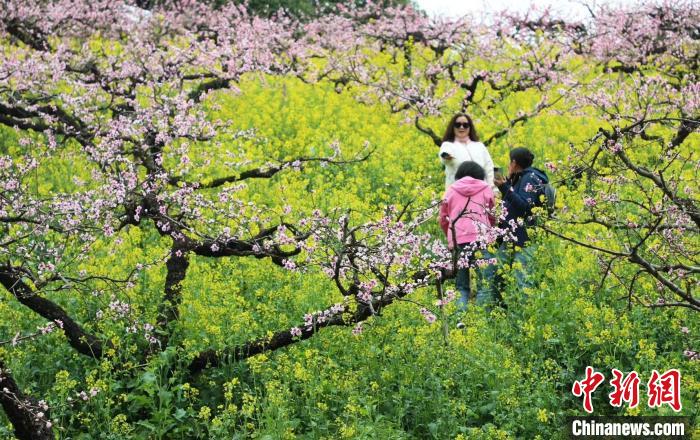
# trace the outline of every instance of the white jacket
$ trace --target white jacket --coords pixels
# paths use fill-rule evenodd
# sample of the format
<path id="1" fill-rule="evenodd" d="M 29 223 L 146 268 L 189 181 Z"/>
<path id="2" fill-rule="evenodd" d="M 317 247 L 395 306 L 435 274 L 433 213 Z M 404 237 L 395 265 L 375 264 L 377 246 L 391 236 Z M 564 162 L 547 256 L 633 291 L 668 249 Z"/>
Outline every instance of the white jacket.
<path id="1" fill-rule="evenodd" d="M 467 161 L 471 161 L 475 162 L 484 168 L 486 176 L 485 180 L 496 194 L 497 190 L 494 184 L 494 165 L 491 157 L 487 149 L 483 143 L 479 142 L 470 141 L 466 144 L 455 142 L 443 142 L 438 155 L 440 159 L 445 166 L 445 188 L 447 189 L 455 180 L 455 175 L 458 168 L 461 163 Z M 454 158 L 447 160 L 441 156 L 444 151 Z"/>

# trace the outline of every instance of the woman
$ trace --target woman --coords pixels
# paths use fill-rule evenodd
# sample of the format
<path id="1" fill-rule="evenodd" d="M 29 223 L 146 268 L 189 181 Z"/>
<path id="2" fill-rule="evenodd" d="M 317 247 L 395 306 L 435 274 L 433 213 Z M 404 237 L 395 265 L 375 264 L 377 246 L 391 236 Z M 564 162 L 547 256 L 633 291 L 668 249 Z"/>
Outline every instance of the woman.
<path id="1" fill-rule="evenodd" d="M 473 161 L 480 165 L 486 173 L 485 181 L 491 188 L 495 192 L 497 188 L 494 185 L 494 167 L 492 159 L 484 144 L 480 142 L 476 130 L 470 117 L 464 113 L 458 113 L 452 117 L 443 137 L 443 142 L 441 146 L 439 156 L 445 167 L 445 183 L 446 189 L 455 181 L 455 174 L 460 164 L 466 161 Z"/>

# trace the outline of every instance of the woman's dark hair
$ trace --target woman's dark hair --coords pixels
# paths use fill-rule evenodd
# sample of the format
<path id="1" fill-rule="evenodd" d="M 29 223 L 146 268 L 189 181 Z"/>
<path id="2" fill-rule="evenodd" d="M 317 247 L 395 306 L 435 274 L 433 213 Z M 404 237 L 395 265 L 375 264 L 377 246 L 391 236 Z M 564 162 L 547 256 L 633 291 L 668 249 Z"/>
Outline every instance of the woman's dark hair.
<path id="1" fill-rule="evenodd" d="M 510 151 L 510 160 L 515 161 L 517 165 L 518 165 L 524 169 L 530 167 L 534 160 L 535 156 L 531 151 L 526 148 L 522 147 L 517 147 Z"/>
<path id="2" fill-rule="evenodd" d="M 479 138 L 476 129 L 470 116 L 465 113 L 457 113 L 452 117 L 442 138 L 442 142 L 454 142 L 455 138 L 454 130 L 454 126 L 456 121 L 459 117 L 465 117 L 469 124 L 469 136 L 470 140 L 475 141 L 479 141 Z"/>
<path id="3" fill-rule="evenodd" d="M 485 180 L 485 171 L 478 163 L 471 161 L 466 161 L 461 163 L 456 172 L 455 176 L 455 180 L 458 180 L 464 177 L 471 177 L 475 179 L 481 180 Z"/>

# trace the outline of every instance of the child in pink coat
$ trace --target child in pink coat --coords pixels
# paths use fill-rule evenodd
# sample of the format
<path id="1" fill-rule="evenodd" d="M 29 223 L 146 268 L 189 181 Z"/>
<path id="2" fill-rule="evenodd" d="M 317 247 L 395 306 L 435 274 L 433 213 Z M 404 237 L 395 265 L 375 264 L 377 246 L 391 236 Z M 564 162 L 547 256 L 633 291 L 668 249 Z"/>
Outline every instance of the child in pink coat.
<path id="1" fill-rule="evenodd" d="M 495 204 L 494 196 L 489 184 L 484 181 L 486 175 L 484 169 L 475 162 L 467 161 L 460 165 L 455 176 L 455 181 L 447 190 L 440 208 L 439 221 L 441 226 L 447 237 L 449 249 L 457 248 L 460 253 L 466 246 L 474 243 L 485 236 L 489 229 L 495 225 L 495 217 L 491 214 Z M 470 295 L 470 285 L 468 268 L 459 268 L 456 277 L 456 287 L 461 296 L 458 302 L 462 311 L 466 308 Z"/>

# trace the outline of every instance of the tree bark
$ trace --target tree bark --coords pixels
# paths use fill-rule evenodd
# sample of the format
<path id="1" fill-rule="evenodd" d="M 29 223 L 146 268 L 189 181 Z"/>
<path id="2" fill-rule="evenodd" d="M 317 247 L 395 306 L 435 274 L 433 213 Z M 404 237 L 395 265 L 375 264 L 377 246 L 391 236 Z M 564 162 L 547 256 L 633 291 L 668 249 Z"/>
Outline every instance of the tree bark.
<path id="1" fill-rule="evenodd" d="M 58 305 L 34 292 L 21 278 L 21 274 L 15 268 L 8 266 L 0 266 L 0 283 L 21 303 L 39 315 L 48 320 L 55 323 L 61 327 L 71 346 L 81 354 L 95 358 L 100 358 L 104 355 L 102 342 L 96 337 L 86 331 Z"/>
<path id="2" fill-rule="evenodd" d="M 179 307 L 182 301 L 182 282 L 185 279 L 189 263 L 187 256 L 187 249 L 183 246 L 174 245 L 172 249 L 170 258 L 166 262 L 167 272 L 164 289 L 164 295 L 162 303 L 159 305 L 158 326 L 161 331 L 161 335 L 159 339 L 163 348 L 167 346 L 170 333 L 170 325 L 179 319 Z"/>
<path id="3" fill-rule="evenodd" d="M 17 438 L 21 440 L 53 440 L 54 436 L 51 428 L 47 426 L 48 416 L 38 417 L 38 415 L 32 411 L 32 408 L 38 408 L 36 404 L 32 399 L 25 397 L 12 377 L 9 370 L 5 366 L 4 362 L 0 358 L 0 403 L 10 422 L 14 428 L 14 433 Z"/>

